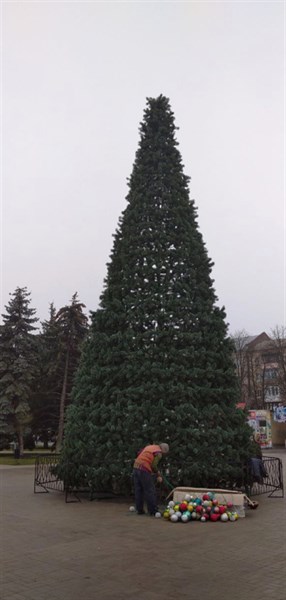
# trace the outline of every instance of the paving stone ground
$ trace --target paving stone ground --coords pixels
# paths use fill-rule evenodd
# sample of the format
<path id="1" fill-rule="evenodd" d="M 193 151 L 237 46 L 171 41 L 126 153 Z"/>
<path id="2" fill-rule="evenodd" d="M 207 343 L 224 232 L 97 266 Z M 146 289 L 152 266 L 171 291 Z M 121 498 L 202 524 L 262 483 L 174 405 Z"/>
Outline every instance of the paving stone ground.
<path id="1" fill-rule="evenodd" d="M 33 467 L 1 467 L 1 574 L 0 595 L 3 600 L 224 600 L 286 600 L 286 499 L 259 496 L 260 507 L 255 511 L 248 511 L 246 518 L 233 523 L 204 523 L 173 524 L 166 521 L 129 513 L 129 504 L 110 501 L 97 501 L 66 504 L 61 493 L 33 494 Z M 285 470 L 286 464 L 286 450 L 282 449 L 276 452 L 268 450 L 268 454 L 282 458 Z"/>

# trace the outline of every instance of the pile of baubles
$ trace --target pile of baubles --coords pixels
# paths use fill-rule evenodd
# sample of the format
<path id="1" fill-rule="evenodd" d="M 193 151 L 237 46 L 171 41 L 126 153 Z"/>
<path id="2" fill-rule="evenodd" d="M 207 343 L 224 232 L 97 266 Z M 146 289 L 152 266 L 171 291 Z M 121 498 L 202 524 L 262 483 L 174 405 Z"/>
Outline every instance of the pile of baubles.
<path id="1" fill-rule="evenodd" d="M 229 502 L 224 504 L 219 503 L 215 496 L 215 492 L 207 492 L 200 497 L 196 497 L 189 494 L 186 494 L 183 501 L 179 502 L 170 501 L 163 513 L 164 518 L 173 522 L 181 522 L 186 523 L 190 521 L 196 521 L 205 522 L 209 521 L 214 522 L 218 521 L 225 522 L 229 521 L 233 522 L 238 519 L 238 515 L 232 503 Z"/>

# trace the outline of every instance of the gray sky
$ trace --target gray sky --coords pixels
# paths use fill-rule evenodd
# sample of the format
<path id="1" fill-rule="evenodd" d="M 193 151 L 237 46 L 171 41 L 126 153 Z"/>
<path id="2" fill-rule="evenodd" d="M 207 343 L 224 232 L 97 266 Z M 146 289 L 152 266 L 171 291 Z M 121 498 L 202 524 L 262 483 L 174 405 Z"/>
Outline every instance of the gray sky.
<path id="1" fill-rule="evenodd" d="M 32 293 L 32 303 L 41 319 L 46 318 L 51 300 L 59 308 L 68 302 L 76 290 L 89 311 L 97 308 L 118 219 L 126 204 L 126 178 L 130 175 L 139 139 L 138 126 L 142 118 L 146 96 L 156 97 L 161 93 L 169 97 L 179 127 L 178 136 L 186 174 L 191 175 L 190 194 L 198 206 L 199 225 L 210 256 L 214 261 L 213 277 L 220 305 L 225 305 L 230 332 L 243 329 L 254 335 L 285 323 L 285 241 L 284 174 L 285 152 L 285 19 L 282 2 L 83 2 L 26 2 L 2 2 L 2 144 L 3 160 L 2 211 L 3 215 L 2 310 L 16 286 L 27 286 Z"/>

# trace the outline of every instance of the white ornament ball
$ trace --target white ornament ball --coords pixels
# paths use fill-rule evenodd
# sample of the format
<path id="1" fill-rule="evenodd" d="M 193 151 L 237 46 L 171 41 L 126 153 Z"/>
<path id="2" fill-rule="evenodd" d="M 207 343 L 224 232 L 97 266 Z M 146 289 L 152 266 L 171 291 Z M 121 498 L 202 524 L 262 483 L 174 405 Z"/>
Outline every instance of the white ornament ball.
<path id="1" fill-rule="evenodd" d="M 203 516 L 200 518 L 201 523 L 202 522 L 206 522 L 207 519 Z"/>
<path id="2" fill-rule="evenodd" d="M 220 519 L 221 521 L 225 522 L 229 520 L 228 515 L 226 513 L 222 513 Z"/>
<path id="3" fill-rule="evenodd" d="M 169 511 L 170 516 L 174 514 L 175 514 L 175 512 L 173 508 L 170 508 Z"/>
<path id="4" fill-rule="evenodd" d="M 156 518 L 161 518 L 161 513 L 160 512 L 156 512 L 155 515 Z"/>
<path id="5" fill-rule="evenodd" d="M 183 522 L 188 522 L 189 518 L 187 514 L 185 512 L 183 515 L 182 513 L 181 520 Z"/>
<path id="6" fill-rule="evenodd" d="M 182 515 L 183 514 L 179 511 L 176 511 L 176 513 L 178 517 L 178 519 L 180 519 Z"/>
<path id="7" fill-rule="evenodd" d="M 131 512 L 135 512 L 135 510 L 136 510 L 134 506 L 130 506 L 129 511 Z"/>
<path id="8" fill-rule="evenodd" d="M 173 522 L 177 522 L 178 520 L 178 518 L 177 513 L 175 513 L 171 515 L 170 520 Z"/>
<path id="9" fill-rule="evenodd" d="M 190 494 L 186 494 L 184 499 L 188 502 L 190 501 L 191 497 L 191 495 Z"/>
<path id="10" fill-rule="evenodd" d="M 170 501 L 168 504 L 168 508 L 173 508 L 175 504 L 175 502 L 174 501 Z"/>

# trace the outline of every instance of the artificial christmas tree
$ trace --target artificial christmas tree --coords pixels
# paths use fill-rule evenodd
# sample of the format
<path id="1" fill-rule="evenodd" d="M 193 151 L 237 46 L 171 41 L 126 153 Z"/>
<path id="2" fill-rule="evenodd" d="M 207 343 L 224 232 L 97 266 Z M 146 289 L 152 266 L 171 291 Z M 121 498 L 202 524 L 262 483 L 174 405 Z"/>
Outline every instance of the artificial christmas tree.
<path id="1" fill-rule="evenodd" d="M 241 413 L 236 411 L 237 385 L 224 311 L 218 307 L 211 277 L 211 263 L 198 226 L 194 202 L 189 200 L 188 179 L 185 175 L 175 136 L 174 117 L 167 98 L 160 96 L 155 99 L 148 99 L 143 122 L 140 128 L 141 139 L 129 183 L 128 204 L 119 221 L 99 310 L 93 313 L 91 334 L 84 348 L 73 394 L 73 404 L 69 410 L 61 466 L 62 474 L 68 468 L 73 483 L 78 486 L 85 479 L 96 488 L 106 486 L 121 489 L 129 482 L 132 462 L 137 452 L 144 444 L 163 441 L 170 443 L 170 478 L 175 484 L 210 485 L 232 482 L 239 476 L 248 451 L 249 430 Z"/>

